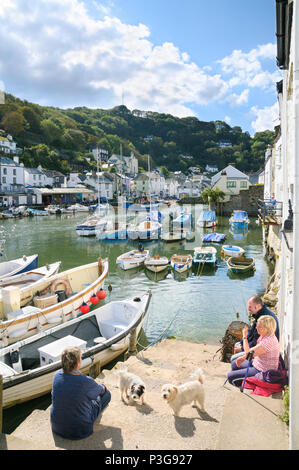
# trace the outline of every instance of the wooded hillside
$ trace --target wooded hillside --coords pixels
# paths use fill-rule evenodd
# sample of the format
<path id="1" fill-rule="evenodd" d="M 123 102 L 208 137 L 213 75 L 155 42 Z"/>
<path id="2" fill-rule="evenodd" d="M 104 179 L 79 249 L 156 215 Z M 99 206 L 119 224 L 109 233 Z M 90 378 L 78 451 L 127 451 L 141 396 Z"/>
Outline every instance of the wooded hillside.
<path id="1" fill-rule="evenodd" d="M 19 147 L 26 148 L 20 159 L 28 167 L 35 167 L 40 163 L 44 168 L 60 170 L 65 173 L 75 169 L 81 171 L 95 166 L 94 160 L 85 160 L 91 157 L 90 150 L 96 146 L 108 149 L 110 157 L 113 153 L 119 154 L 121 145 L 123 155 L 129 155 L 132 150 L 139 161 L 140 167 L 147 168 L 147 154 L 151 156 L 153 166 L 165 166 L 171 171 L 180 170 L 186 173 L 189 166 L 200 166 L 203 170 L 206 164 L 215 164 L 220 169 L 233 162 L 237 168 L 244 172 L 255 171 L 264 166 L 265 149 L 273 142 L 274 132 L 268 131 L 257 133 L 252 137 L 238 126 L 232 127 L 221 121 L 203 122 L 194 117 L 179 118 L 168 114 L 127 109 L 124 105 L 107 110 L 79 107 L 71 109 L 63 109 L 39 105 L 5 94 L 5 104 L 0 105 L 0 128 L 12 135 Z"/>

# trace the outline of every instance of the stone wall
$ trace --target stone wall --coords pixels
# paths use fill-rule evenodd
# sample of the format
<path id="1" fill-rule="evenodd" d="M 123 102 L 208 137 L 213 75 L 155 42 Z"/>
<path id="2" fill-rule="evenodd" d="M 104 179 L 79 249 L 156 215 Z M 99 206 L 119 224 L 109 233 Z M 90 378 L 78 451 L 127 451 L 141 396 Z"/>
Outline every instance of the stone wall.
<path id="1" fill-rule="evenodd" d="M 249 216 L 257 216 L 258 212 L 258 199 L 264 199 L 264 184 L 259 184 L 250 186 L 248 190 L 241 190 L 239 194 L 231 196 L 229 201 L 221 203 L 221 207 L 220 211 L 222 215 L 226 216 L 230 216 L 234 210 L 246 210 Z"/>

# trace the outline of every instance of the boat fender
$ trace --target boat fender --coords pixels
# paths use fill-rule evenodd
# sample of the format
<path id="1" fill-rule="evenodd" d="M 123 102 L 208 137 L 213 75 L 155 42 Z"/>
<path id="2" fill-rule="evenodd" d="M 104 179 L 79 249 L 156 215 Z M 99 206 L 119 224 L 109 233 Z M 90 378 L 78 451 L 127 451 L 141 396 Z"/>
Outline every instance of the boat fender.
<path id="1" fill-rule="evenodd" d="M 61 284 L 65 286 L 65 292 L 67 297 L 71 292 L 71 287 L 69 281 L 65 279 L 57 279 L 52 283 L 51 287 L 51 291 L 53 294 L 56 290 L 57 286 Z"/>

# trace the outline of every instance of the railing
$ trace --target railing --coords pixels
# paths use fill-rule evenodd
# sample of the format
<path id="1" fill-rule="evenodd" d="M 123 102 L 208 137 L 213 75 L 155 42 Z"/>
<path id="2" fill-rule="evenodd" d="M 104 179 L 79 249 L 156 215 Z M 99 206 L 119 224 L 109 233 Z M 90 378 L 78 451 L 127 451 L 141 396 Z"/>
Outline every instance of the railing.
<path id="1" fill-rule="evenodd" d="M 277 220 L 282 218 L 283 204 L 284 203 L 276 201 L 273 205 L 273 201 L 270 199 L 259 199 L 258 202 L 258 213 L 259 215 L 265 223 L 272 223 L 274 222 L 279 223 Z"/>

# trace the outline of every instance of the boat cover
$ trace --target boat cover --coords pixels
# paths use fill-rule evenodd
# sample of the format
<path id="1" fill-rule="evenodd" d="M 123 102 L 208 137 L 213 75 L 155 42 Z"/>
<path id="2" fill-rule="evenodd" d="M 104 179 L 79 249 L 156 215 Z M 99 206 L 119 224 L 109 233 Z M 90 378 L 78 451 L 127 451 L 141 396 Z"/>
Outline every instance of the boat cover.
<path id="1" fill-rule="evenodd" d="M 238 211 L 234 211 L 232 215 L 232 220 L 247 220 L 248 216 L 247 217 L 247 213 L 246 211 L 236 210 Z"/>
<path id="2" fill-rule="evenodd" d="M 212 233 L 210 234 L 204 235 L 202 239 L 203 242 L 222 242 L 226 237 L 226 235 L 225 234 L 217 233 Z"/>
<path id="3" fill-rule="evenodd" d="M 216 222 L 216 212 L 214 211 L 203 211 L 200 215 L 198 221 L 201 222 L 207 221 L 210 222 Z"/>

